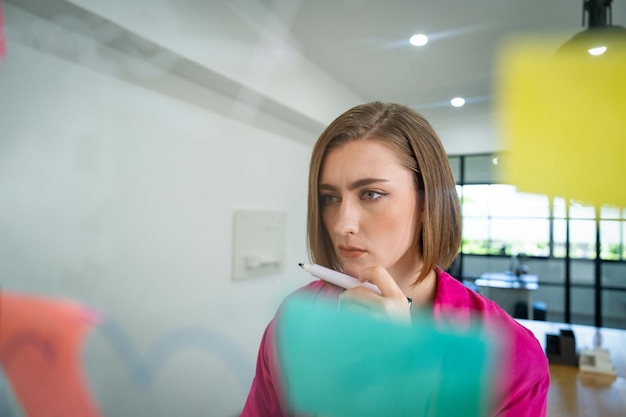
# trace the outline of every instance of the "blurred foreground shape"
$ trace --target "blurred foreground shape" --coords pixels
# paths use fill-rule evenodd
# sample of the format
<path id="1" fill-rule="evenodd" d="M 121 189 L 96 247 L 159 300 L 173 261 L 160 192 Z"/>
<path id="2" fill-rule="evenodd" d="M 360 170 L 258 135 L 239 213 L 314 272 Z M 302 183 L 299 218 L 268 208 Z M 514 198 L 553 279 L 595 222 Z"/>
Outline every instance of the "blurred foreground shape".
<path id="1" fill-rule="evenodd" d="M 58 299 L 8 292 L 0 292 L 0 362 L 11 387 L 27 417 L 102 417 L 83 374 L 81 349 L 85 335 L 92 327 L 100 322 L 100 315 L 78 303 Z"/>
<path id="2" fill-rule="evenodd" d="M 499 106 L 500 127 L 505 148 L 510 152 L 501 172 L 503 181 L 517 186 L 520 191 L 559 196 L 597 206 L 605 205 L 626 206 L 626 193 L 622 192 L 626 178 L 626 39 L 619 38 L 614 41 L 610 50 L 597 56 L 571 45 L 555 50 L 546 39 L 530 39 L 511 42 L 500 55 Z"/>
<path id="3" fill-rule="evenodd" d="M 277 346 L 292 411 L 317 413 L 345 417 L 372 417 L 413 415 L 477 417 L 487 415 L 491 402 L 493 364 L 497 357 L 491 338 L 482 333 L 481 325 L 464 330 L 438 326 L 427 313 L 413 316 L 413 323 L 409 325 L 375 317 L 363 312 L 338 310 L 336 304 L 312 303 L 294 296 L 284 304 L 277 325 Z"/>

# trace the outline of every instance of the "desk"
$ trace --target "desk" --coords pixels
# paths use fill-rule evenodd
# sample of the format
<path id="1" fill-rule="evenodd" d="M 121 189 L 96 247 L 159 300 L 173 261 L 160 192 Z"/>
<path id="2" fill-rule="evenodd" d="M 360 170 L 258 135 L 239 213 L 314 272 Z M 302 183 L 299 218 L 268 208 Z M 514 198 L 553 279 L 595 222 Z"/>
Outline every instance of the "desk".
<path id="1" fill-rule="evenodd" d="M 503 290 L 509 292 L 513 291 L 517 293 L 522 292 L 527 304 L 528 318 L 534 320 L 533 296 L 533 292 L 538 289 L 538 275 L 525 274 L 518 277 L 509 272 L 499 273 L 483 273 L 479 278 L 474 281 L 474 284 L 481 288 L 481 293 L 488 298 L 496 302 L 504 309 L 513 316 L 513 306 L 508 301 L 504 301 L 502 297 L 498 297 L 499 290 Z"/>
<path id="2" fill-rule="evenodd" d="M 548 409 L 547 416 L 562 416 L 585 417 L 597 416 L 608 417 L 618 416 L 622 417 L 626 416 L 626 330 L 604 328 L 600 328 L 599 332 L 602 341 L 601 346 L 610 350 L 611 359 L 617 371 L 617 377 L 613 377 L 580 372 L 577 367 L 564 365 L 550 364 L 551 383 L 548 396 Z M 560 329 L 570 329 L 575 333 L 577 351 L 583 348 L 592 348 L 596 331 L 595 327 L 589 326 L 527 320 L 516 320 L 532 331 L 545 351 L 546 334 L 559 334 Z"/>

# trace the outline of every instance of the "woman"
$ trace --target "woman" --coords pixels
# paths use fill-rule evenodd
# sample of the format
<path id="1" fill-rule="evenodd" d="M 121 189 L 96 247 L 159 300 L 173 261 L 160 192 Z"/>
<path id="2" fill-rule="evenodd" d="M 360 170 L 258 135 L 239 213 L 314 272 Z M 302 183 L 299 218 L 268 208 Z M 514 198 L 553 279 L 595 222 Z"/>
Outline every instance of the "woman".
<path id="1" fill-rule="evenodd" d="M 433 320 L 442 322 L 451 320 L 462 325 L 478 319 L 487 323 L 492 322 L 503 328 L 510 343 L 499 367 L 502 371 L 494 395 L 493 416 L 545 416 L 549 378 L 547 360 L 539 344 L 531 332 L 520 325 L 494 303 L 467 288 L 444 271 L 458 253 L 461 236 L 461 222 L 459 201 L 445 151 L 438 137 L 428 122 L 416 112 L 405 106 L 375 102 L 354 107 L 341 115 L 326 128 L 314 146 L 309 174 L 308 221 L 308 247 L 311 261 L 343 272 L 376 285 L 381 291 L 380 296 L 364 287 L 343 290 L 322 281 L 315 281 L 296 292 L 312 294 L 311 301 L 321 296 L 360 306 L 397 320 L 410 321 L 412 308 L 431 309 Z M 261 342 L 256 373 L 242 416 L 289 416 L 276 355 L 274 319 L 268 326 Z"/>

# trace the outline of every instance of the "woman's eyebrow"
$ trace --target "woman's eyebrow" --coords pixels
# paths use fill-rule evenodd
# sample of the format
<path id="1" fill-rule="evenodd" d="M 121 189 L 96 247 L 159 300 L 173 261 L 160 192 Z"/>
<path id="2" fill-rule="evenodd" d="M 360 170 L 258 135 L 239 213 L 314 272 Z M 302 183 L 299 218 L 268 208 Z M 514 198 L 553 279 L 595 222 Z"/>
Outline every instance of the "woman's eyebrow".
<path id="1" fill-rule="evenodd" d="M 366 186 L 377 183 L 386 183 L 390 181 L 386 179 L 376 178 L 364 178 L 353 182 L 347 187 L 351 191 Z M 318 187 L 320 191 L 337 191 L 337 187 L 331 184 L 321 183 Z"/>

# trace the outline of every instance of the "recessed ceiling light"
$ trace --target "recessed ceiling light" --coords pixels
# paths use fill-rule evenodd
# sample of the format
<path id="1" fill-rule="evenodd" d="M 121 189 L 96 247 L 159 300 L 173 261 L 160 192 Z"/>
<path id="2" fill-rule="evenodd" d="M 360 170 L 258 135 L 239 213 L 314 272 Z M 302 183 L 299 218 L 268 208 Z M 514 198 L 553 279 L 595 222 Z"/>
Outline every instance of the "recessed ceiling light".
<path id="1" fill-rule="evenodd" d="M 409 39 L 410 43 L 415 46 L 423 46 L 427 44 L 428 42 L 428 38 L 426 35 L 422 34 L 415 34 Z"/>
<path id="2" fill-rule="evenodd" d="M 461 97 L 454 97 L 450 102 L 452 106 L 457 107 L 462 107 L 465 103 L 465 99 L 464 99 Z"/>

